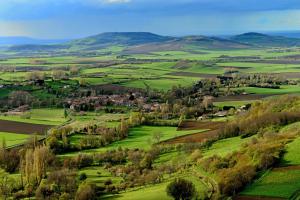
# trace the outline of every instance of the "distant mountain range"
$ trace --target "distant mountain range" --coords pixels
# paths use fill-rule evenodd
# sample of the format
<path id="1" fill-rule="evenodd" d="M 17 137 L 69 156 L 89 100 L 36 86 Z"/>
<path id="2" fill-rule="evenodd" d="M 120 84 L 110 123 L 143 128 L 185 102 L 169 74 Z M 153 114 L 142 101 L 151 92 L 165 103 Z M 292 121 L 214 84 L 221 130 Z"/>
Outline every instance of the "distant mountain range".
<path id="1" fill-rule="evenodd" d="M 49 40 L 37 40 L 23 37 L 11 38 L 0 38 L 0 45 L 6 43 L 11 45 L 7 50 L 14 51 L 55 51 L 59 50 L 78 51 L 88 51 L 99 50 L 110 47 L 116 46 L 120 46 L 124 48 L 124 52 L 129 53 L 143 53 L 157 51 L 173 50 L 196 49 L 243 49 L 250 48 L 273 47 L 285 47 L 300 46 L 300 38 L 291 38 L 282 36 L 270 35 L 252 32 L 234 36 L 225 39 L 220 37 L 196 36 L 175 37 L 163 36 L 147 32 L 112 32 L 108 33 L 104 33 L 84 38 L 69 41 Z"/>

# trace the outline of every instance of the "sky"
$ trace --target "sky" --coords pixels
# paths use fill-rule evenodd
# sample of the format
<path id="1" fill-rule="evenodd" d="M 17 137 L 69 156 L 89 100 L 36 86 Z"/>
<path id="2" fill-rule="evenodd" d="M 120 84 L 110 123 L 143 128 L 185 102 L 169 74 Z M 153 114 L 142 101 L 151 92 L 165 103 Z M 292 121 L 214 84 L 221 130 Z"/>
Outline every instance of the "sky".
<path id="1" fill-rule="evenodd" d="M 242 33 L 252 31 L 259 32 L 300 30 L 300 0 L 0 0 L 0 36 L 27 36 L 36 38 L 59 39 L 66 39 L 79 38 L 104 32 L 151 32 L 164 35 L 178 36 L 185 35 L 222 35 Z"/>

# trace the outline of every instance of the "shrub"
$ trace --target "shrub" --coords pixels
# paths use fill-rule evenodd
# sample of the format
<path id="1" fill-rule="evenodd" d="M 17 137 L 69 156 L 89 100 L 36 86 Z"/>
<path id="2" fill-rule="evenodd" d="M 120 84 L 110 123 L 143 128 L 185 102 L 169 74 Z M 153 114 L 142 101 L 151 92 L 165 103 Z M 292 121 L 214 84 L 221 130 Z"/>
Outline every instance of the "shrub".
<path id="1" fill-rule="evenodd" d="M 93 200 L 97 199 L 96 192 L 96 186 L 93 184 L 87 183 L 85 182 L 81 184 L 78 189 L 76 193 L 75 200 Z"/>
<path id="2" fill-rule="evenodd" d="M 176 200 L 189 200 L 193 198 L 196 194 L 196 190 L 194 184 L 190 181 L 188 181 L 184 179 L 179 178 L 177 179 L 176 179 L 167 186 L 166 190 L 168 195 L 172 197 Z"/>
<path id="3" fill-rule="evenodd" d="M 79 180 L 82 181 L 87 179 L 87 177 L 86 173 L 81 173 L 79 176 Z"/>

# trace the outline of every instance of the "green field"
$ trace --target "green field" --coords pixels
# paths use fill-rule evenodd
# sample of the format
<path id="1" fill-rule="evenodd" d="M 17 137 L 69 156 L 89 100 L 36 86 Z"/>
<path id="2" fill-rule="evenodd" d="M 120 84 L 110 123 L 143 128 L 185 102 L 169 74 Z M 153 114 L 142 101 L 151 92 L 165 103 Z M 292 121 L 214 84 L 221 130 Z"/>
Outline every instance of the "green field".
<path id="1" fill-rule="evenodd" d="M 115 142 L 105 147 L 96 149 L 80 151 L 83 153 L 87 153 L 102 152 L 108 150 L 116 149 L 119 147 L 133 149 L 137 148 L 142 149 L 149 150 L 154 143 L 153 138 L 153 134 L 157 133 L 161 133 L 161 141 L 167 140 L 173 138 L 180 136 L 201 132 L 200 130 L 184 131 L 178 131 L 177 132 L 176 127 L 172 127 L 162 126 L 161 127 L 155 126 L 139 126 L 141 127 L 136 127 L 131 129 L 127 138 L 123 140 Z M 76 144 L 77 144 L 84 135 L 74 135 L 70 137 L 71 143 Z M 78 153 L 69 153 L 67 154 L 62 155 L 64 156 L 69 156 L 77 154 Z"/>
<path id="2" fill-rule="evenodd" d="M 167 185 L 171 182 L 172 178 L 170 178 L 170 179 L 162 183 L 153 185 L 148 185 L 144 187 L 140 188 L 137 188 L 132 191 L 126 191 L 126 193 L 121 193 L 117 195 L 109 197 L 107 197 L 107 199 L 112 200 L 138 200 L 142 198 L 144 200 L 158 200 L 156 199 L 165 200 L 169 200 L 173 199 L 166 195 L 166 189 Z M 202 200 L 206 193 L 206 187 L 200 179 L 196 176 L 195 176 L 191 173 L 187 173 L 185 174 L 181 174 L 175 175 L 175 176 L 188 179 L 189 180 L 193 182 L 196 188 L 197 193 L 197 197 Z"/>
<path id="3" fill-rule="evenodd" d="M 244 195 L 260 196 L 279 197 L 288 199 L 295 192 L 300 188 L 300 170 L 289 170 L 285 171 L 272 171 L 268 172 L 265 174 L 258 180 L 244 190 L 241 194 Z"/>
<path id="4" fill-rule="evenodd" d="M 289 144 L 287 145 L 286 152 L 282 160 L 283 165 L 300 165 L 300 137 L 298 138 Z"/>
<path id="5" fill-rule="evenodd" d="M 0 115 L 0 119 L 3 120 L 13 121 L 29 123 L 35 124 L 54 125 L 58 125 L 68 120 L 65 118 L 64 117 L 64 110 L 62 109 L 54 109 L 49 108 L 45 109 L 33 109 L 23 115 L 30 116 L 25 118 L 24 117 L 17 115 Z"/>
<path id="6" fill-rule="evenodd" d="M 251 138 L 240 139 L 242 138 L 240 137 L 234 137 L 232 138 L 231 138 L 220 140 L 216 142 L 209 148 L 203 152 L 203 156 L 206 157 L 212 156 L 215 155 L 224 156 L 232 152 L 237 151 L 241 148 L 242 144 L 245 143 L 251 139 Z"/>
<path id="7" fill-rule="evenodd" d="M 259 94 L 274 95 L 291 94 L 299 94 L 300 92 L 300 87 L 297 85 L 291 85 L 287 86 L 283 85 L 285 86 L 280 86 L 280 89 L 274 89 L 264 88 L 246 87 L 236 88 L 240 90 L 245 90 L 245 92 L 250 93 Z"/>
<path id="8" fill-rule="evenodd" d="M 25 142 L 31 137 L 30 135 L 22 134 L 18 134 L 10 133 L 0 132 L 0 136 L 1 144 L 3 140 L 5 140 L 7 147 L 8 147 L 24 143 Z"/>

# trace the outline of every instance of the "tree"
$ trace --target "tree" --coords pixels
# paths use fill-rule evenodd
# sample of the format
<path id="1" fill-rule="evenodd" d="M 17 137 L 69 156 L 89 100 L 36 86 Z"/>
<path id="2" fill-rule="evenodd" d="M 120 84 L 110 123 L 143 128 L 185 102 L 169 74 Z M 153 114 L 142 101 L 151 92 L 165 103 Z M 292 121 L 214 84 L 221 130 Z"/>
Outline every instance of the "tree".
<path id="1" fill-rule="evenodd" d="M 152 165 L 154 160 L 152 154 L 151 156 L 148 152 L 141 161 L 140 163 L 140 167 L 144 169 L 152 169 Z"/>
<path id="2" fill-rule="evenodd" d="M 155 132 L 153 135 L 153 139 L 155 144 L 156 144 L 160 143 L 162 135 L 162 133 L 160 132 Z"/>
<path id="3" fill-rule="evenodd" d="M 79 81 L 79 85 L 82 86 L 86 86 L 87 84 L 86 79 L 82 78 L 80 78 Z"/>
<path id="4" fill-rule="evenodd" d="M 12 106 L 19 106 L 17 107 L 24 105 L 30 105 L 32 103 L 33 99 L 33 98 L 28 92 L 24 91 L 14 91 L 10 93 L 9 97 L 9 101 Z"/>
<path id="5" fill-rule="evenodd" d="M 34 72 L 31 72 L 27 74 L 27 80 L 33 81 L 40 80 L 45 80 L 45 73 L 37 71 L 32 71 Z"/>
<path id="6" fill-rule="evenodd" d="M 39 184 L 41 181 L 46 175 L 48 165 L 48 161 L 52 158 L 52 155 L 48 148 L 49 147 L 43 146 L 39 147 L 37 147 L 33 150 L 34 149 L 27 149 L 23 158 L 21 161 L 21 171 L 25 178 L 26 183 L 32 184 Z"/>
<path id="7" fill-rule="evenodd" d="M 87 183 L 85 182 L 81 184 L 78 189 L 76 195 L 75 200 L 93 200 L 97 199 L 95 185 L 93 184 Z"/>
<path id="8" fill-rule="evenodd" d="M 70 69 L 71 76 L 72 75 L 78 75 L 80 70 L 78 67 L 74 66 L 73 65 Z"/>
<path id="9" fill-rule="evenodd" d="M 167 186 L 166 190 L 168 195 L 172 197 L 176 200 L 189 200 L 193 198 L 196 194 L 196 190 L 194 184 L 190 181 L 184 179 L 178 178 L 177 178 Z"/>
<path id="10" fill-rule="evenodd" d="M 67 118 L 68 116 L 68 112 L 66 108 L 64 108 L 64 118 Z"/>
<path id="11" fill-rule="evenodd" d="M 53 79 L 59 80 L 67 78 L 67 73 L 65 71 L 61 70 L 56 70 L 52 72 L 52 75 Z"/>
<path id="12" fill-rule="evenodd" d="M 16 184 L 15 180 L 9 177 L 9 174 L 5 172 L 5 171 L 1 169 L 0 172 L 0 195 L 1 199 L 8 199 L 8 198 L 12 193 L 12 191 L 14 187 Z"/>
<path id="13" fill-rule="evenodd" d="M 213 97 L 211 96 L 204 96 L 203 101 L 202 103 L 205 108 L 205 109 L 209 109 L 210 108 L 213 106 Z"/>

